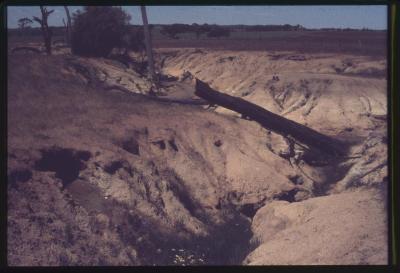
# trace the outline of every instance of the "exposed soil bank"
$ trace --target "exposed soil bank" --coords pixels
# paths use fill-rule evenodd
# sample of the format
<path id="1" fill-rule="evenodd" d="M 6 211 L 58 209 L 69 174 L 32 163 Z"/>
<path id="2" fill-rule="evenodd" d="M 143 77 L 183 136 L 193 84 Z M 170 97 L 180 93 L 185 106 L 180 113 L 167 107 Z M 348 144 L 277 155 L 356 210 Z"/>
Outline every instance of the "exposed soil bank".
<path id="1" fill-rule="evenodd" d="M 335 161 L 321 154 L 310 153 L 310 147 L 304 147 L 292 139 L 267 130 L 255 122 L 197 105 L 154 101 L 142 95 L 149 94 L 153 86 L 130 68 L 121 68 L 118 64 L 105 60 L 87 60 L 61 56 L 51 57 L 23 54 L 11 56 L 9 64 L 8 118 L 8 259 L 9 265 L 91 265 L 242 264 L 304 263 L 301 259 L 275 260 L 266 249 L 270 240 L 282 244 L 280 234 L 305 232 L 295 239 L 302 245 L 309 229 L 291 218 L 300 208 L 310 203 L 314 209 L 304 213 L 317 213 L 314 224 L 322 223 L 319 215 L 329 216 L 324 206 L 333 208 L 344 199 L 343 211 L 350 208 L 361 218 L 375 217 L 382 220 L 382 225 L 376 225 L 347 251 L 354 252 L 361 246 L 366 248 L 350 260 L 326 260 L 332 253 L 324 252 L 314 263 L 383 263 L 385 245 L 373 250 L 368 240 L 368 235 L 385 242 L 385 219 L 381 217 L 384 209 L 376 207 L 373 217 L 363 213 L 377 204 L 368 202 L 368 196 L 387 182 L 386 155 L 386 125 L 384 120 L 364 116 L 365 108 L 345 106 L 340 108 L 346 118 L 335 123 L 329 123 L 336 114 L 325 115 L 323 111 L 329 101 L 331 109 L 336 109 L 333 102 L 362 101 L 343 92 L 334 95 L 335 89 L 330 89 L 286 115 L 296 99 L 318 91 L 319 83 L 312 87 L 281 89 L 287 93 L 285 99 L 277 99 L 270 110 L 295 120 L 304 105 L 311 103 L 312 114 L 303 115 L 296 121 L 332 136 L 355 139 L 347 157 Z M 378 114 L 386 111 L 380 95 L 358 87 L 359 77 L 351 84 L 351 77 L 335 76 L 333 81 L 367 97 L 370 105 L 369 113 Z M 187 62 L 197 57 L 196 53 L 181 51 L 173 58 L 165 60 L 165 70 L 179 74 Z M 228 63 L 224 65 L 231 78 L 223 80 L 225 76 L 214 76 L 215 82 L 221 84 L 219 90 L 226 92 L 236 83 L 232 80 L 240 76 L 226 68 L 235 67 Z M 163 90 L 179 96 L 191 92 L 183 81 Z M 360 200 L 368 205 L 353 206 L 346 194 L 362 187 L 355 200 Z M 223 69 L 219 61 L 225 53 L 213 59 L 208 54 L 203 63 L 212 64 L 213 69 Z M 285 224 L 274 221 L 273 204 L 283 204 L 281 213 Z M 271 83 L 263 90 L 254 89 L 254 98 L 270 94 Z M 333 229 L 326 228 L 325 236 L 347 241 L 347 235 L 333 237 Z M 380 91 L 383 79 L 367 79 Z M 351 221 L 350 213 L 334 216 L 345 221 Z M 323 240 L 316 238 L 314 251 L 319 251 Z M 244 63 L 255 60 L 250 53 L 249 57 L 242 56 Z M 352 226 L 351 234 L 356 234 L 362 226 Z M 121 87 L 143 96 L 126 94 Z M 244 66 L 243 74 L 252 73 L 249 66 Z M 207 74 L 196 73 L 204 78 L 211 77 L 213 70 Z M 279 254 L 288 252 L 286 244 Z M 339 253 L 343 253 L 344 246 L 338 245 Z M 260 100 L 258 104 L 263 105 L 268 99 Z M 247 82 L 239 88 L 247 90 Z M 325 221 L 330 226 L 333 217 Z M 371 259 L 373 251 L 380 252 Z M 279 75 L 280 82 L 287 79 Z"/>

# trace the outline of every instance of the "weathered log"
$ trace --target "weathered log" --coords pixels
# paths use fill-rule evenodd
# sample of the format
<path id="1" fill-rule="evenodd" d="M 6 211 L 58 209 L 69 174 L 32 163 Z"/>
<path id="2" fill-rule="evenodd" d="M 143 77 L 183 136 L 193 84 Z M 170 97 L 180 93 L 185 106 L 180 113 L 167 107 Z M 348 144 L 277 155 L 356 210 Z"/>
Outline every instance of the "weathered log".
<path id="1" fill-rule="evenodd" d="M 311 148 L 315 148 L 332 156 L 340 156 L 345 154 L 346 145 L 342 142 L 333 138 L 320 133 L 308 127 L 273 113 L 257 105 L 240 98 L 221 93 L 213 89 L 207 84 L 197 79 L 196 80 L 195 94 L 213 104 L 216 104 L 239 113 L 252 119 L 260 124 L 265 128 L 285 136 L 290 136 L 301 143 L 305 144 Z"/>

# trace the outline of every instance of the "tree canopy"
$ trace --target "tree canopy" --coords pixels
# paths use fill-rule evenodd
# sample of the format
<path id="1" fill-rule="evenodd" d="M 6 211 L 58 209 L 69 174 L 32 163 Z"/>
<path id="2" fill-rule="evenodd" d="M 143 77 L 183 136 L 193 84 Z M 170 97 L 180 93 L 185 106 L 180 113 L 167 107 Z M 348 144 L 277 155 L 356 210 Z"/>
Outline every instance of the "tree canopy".
<path id="1" fill-rule="evenodd" d="M 120 8 L 108 6 L 89 6 L 84 8 L 83 12 L 78 11 L 73 16 L 73 24 L 71 42 L 71 48 L 73 53 L 79 55 L 97 57 L 105 57 L 109 55 L 114 47 L 122 46 L 124 43 L 123 39 L 128 30 L 128 27 L 131 17 Z"/>

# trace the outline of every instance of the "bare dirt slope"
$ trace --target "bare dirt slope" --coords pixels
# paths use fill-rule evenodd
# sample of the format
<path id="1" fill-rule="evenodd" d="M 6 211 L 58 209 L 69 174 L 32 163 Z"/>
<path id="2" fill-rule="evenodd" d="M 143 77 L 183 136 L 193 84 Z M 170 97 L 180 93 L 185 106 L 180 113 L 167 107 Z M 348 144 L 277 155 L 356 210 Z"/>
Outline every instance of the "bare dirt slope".
<path id="1" fill-rule="evenodd" d="M 315 78 L 307 88 L 282 89 L 287 95 L 280 108 L 267 89 L 276 84 L 265 79 L 272 77 L 271 62 L 265 68 L 258 53 L 242 53 L 243 69 L 231 64 L 231 60 L 220 61 L 232 53 L 206 53 L 201 63 L 197 53 L 184 50 L 172 54 L 161 51 L 159 57 L 168 56 L 163 65 L 165 72 L 179 76 L 183 70 L 188 70 L 224 92 L 230 93 L 233 89 L 246 91 L 249 83 L 258 80 L 254 86 L 263 86 L 244 97 L 268 109 L 333 136 L 343 131 L 357 140 L 346 158 L 327 158 L 322 153 L 310 159 L 306 150 L 294 141 L 270 131 L 253 122 L 197 105 L 189 82 L 172 82 L 162 88 L 163 97 L 151 96 L 154 87 L 143 78 L 134 67 L 125 66 L 117 61 L 86 59 L 60 55 L 50 57 L 30 54 L 13 54 L 9 59 L 8 120 L 8 260 L 10 265 L 116 265 L 181 264 L 281 264 L 312 263 L 322 264 L 359 263 L 382 264 L 387 260 L 385 204 L 386 166 L 386 121 L 377 117 L 386 113 L 384 79 L 329 74 L 333 87 L 338 80 L 336 89 L 322 88 L 311 68 L 309 76 L 305 65 L 301 75 L 308 79 Z M 307 259 L 294 255 L 279 259 L 268 252 L 269 246 L 279 249 L 282 257 L 293 246 L 285 241 L 290 234 L 299 234 L 292 238 L 300 245 L 314 244 L 304 255 L 319 258 Z M 323 91 L 312 103 L 315 116 L 298 114 L 307 106 L 302 105 L 291 112 L 284 113 L 296 99 L 305 98 L 308 91 L 311 97 Z M 279 76 L 276 89 L 286 81 L 294 83 L 297 65 L 293 71 Z M 352 219 L 354 214 L 362 220 L 358 224 L 338 229 L 334 227 Z M 369 117 L 361 106 L 361 93 L 370 102 Z M 352 100 L 357 107 L 336 107 L 337 100 L 348 102 Z M 349 92 L 334 93 L 343 82 Z M 321 253 L 323 245 L 334 241 L 338 243 Z M 321 111 L 329 105 L 333 108 L 330 116 Z M 187 62 L 191 68 L 197 62 L 202 74 L 196 69 L 186 69 Z M 381 61 L 371 61 L 371 66 L 382 68 Z M 269 212 L 279 205 L 279 215 Z M 336 111 L 345 111 L 336 122 Z M 354 244 L 345 244 L 355 234 Z M 159 100 L 174 98 L 176 103 Z M 346 252 L 351 253 L 351 258 L 343 258 Z M 305 212 L 300 216 L 294 216 L 300 210 Z M 324 231 L 315 233 L 314 226 Z M 345 123 L 343 115 L 351 116 Z M 380 202 L 372 196 L 382 196 Z"/>

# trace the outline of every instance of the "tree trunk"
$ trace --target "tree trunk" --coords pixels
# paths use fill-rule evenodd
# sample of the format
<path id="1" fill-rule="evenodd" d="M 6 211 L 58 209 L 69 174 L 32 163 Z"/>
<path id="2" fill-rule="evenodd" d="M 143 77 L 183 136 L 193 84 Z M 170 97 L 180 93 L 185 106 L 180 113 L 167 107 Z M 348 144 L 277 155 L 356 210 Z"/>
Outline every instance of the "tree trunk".
<path id="1" fill-rule="evenodd" d="M 51 39 L 51 34 L 47 33 L 46 34 L 44 40 L 45 38 L 45 45 L 47 54 L 50 55 L 52 54 Z"/>
<path id="2" fill-rule="evenodd" d="M 65 12 L 66 12 L 67 20 L 67 24 L 66 26 L 67 30 L 66 34 L 67 32 L 67 42 L 70 47 L 71 41 L 71 25 L 72 27 L 71 19 L 68 7 L 66 6 L 64 6 Z"/>
<path id="3" fill-rule="evenodd" d="M 51 55 L 51 43 L 52 33 L 50 28 L 49 28 L 47 20 L 49 15 L 55 10 L 52 10 L 48 11 L 45 7 L 41 6 L 40 7 L 42 17 L 41 19 L 35 16 L 32 18 L 40 24 L 46 50 L 47 54 L 50 55 Z"/>
<path id="4" fill-rule="evenodd" d="M 216 104 L 239 113 L 256 121 L 264 127 L 285 136 L 290 136 L 302 143 L 307 145 L 311 148 L 315 148 L 328 154 L 334 156 L 345 155 L 345 145 L 341 141 L 331 138 L 303 125 L 273 113 L 257 105 L 242 99 L 218 92 L 205 83 L 200 80 L 196 79 L 196 87 L 195 94 L 200 97 L 214 104 Z"/>
<path id="5" fill-rule="evenodd" d="M 148 60 L 148 65 L 150 76 L 153 82 L 157 84 L 157 81 L 155 72 L 154 67 L 154 63 L 152 49 L 151 37 L 147 18 L 146 10 L 145 6 L 141 6 L 141 11 L 144 29 L 145 42 L 146 48 L 146 52 Z"/>
<path id="6" fill-rule="evenodd" d="M 42 15 L 42 23 L 41 28 L 42 26 L 42 31 L 44 39 L 44 42 L 47 54 L 50 55 L 51 55 L 51 33 L 50 33 L 47 21 L 48 14 L 46 9 L 42 6 L 40 6 L 41 11 Z"/>

